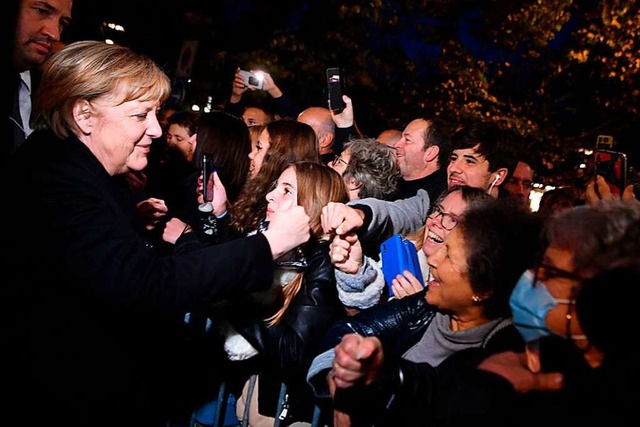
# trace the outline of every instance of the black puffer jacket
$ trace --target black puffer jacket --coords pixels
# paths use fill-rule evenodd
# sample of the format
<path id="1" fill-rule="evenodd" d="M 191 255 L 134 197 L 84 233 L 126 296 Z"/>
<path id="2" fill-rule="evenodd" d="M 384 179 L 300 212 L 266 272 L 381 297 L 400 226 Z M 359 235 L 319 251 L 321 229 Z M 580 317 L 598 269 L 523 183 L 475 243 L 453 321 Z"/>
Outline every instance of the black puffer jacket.
<path id="1" fill-rule="evenodd" d="M 422 335 L 436 313 L 436 309 L 427 303 L 425 298 L 426 288 L 417 293 L 401 299 L 394 299 L 386 303 L 359 312 L 357 316 L 343 319 L 335 324 L 326 335 L 320 350 L 324 351 L 334 347 L 339 343 L 344 335 L 355 332 L 364 336 L 375 336 L 379 338 L 386 348 L 392 348 L 395 353 L 403 353 L 411 347 Z"/>

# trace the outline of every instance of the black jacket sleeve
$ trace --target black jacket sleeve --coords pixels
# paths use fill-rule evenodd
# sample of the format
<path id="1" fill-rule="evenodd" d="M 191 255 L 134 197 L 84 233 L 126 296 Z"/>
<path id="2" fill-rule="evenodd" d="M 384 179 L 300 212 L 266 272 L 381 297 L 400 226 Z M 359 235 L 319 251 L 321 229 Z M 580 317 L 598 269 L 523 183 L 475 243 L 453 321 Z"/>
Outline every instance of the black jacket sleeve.
<path id="1" fill-rule="evenodd" d="M 332 323 L 340 317 L 344 311 L 338 298 L 335 279 L 335 273 L 328 254 L 328 244 L 320 244 L 309 258 L 308 264 L 301 288 L 292 300 L 279 323 L 273 326 L 268 326 L 264 321 L 255 321 L 250 324 L 241 324 L 242 319 L 237 319 L 233 322 L 235 327 L 261 354 L 274 368 L 283 370 L 295 367 L 306 369 L 317 352 L 319 343 Z"/>
<path id="2" fill-rule="evenodd" d="M 334 324 L 325 336 L 321 350 L 322 352 L 334 347 L 341 341 L 343 336 L 349 333 L 357 333 L 364 336 L 377 336 L 386 348 L 393 348 L 394 352 L 401 352 L 415 341 L 416 334 L 422 333 L 435 314 L 434 308 L 427 303 L 424 297 L 426 289 L 417 293 L 402 299 L 394 299 L 388 302 L 361 311 L 355 316 L 343 318 Z"/>

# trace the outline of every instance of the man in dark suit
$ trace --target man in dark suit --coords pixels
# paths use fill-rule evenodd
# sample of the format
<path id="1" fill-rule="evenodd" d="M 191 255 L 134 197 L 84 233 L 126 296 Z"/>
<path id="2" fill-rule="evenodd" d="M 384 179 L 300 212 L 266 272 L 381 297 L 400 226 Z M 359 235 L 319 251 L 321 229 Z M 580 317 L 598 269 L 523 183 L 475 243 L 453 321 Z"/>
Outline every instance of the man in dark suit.
<path id="1" fill-rule="evenodd" d="M 3 164 L 22 143 L 31 132 L 30 122 L 32 110 L 32 99 L 37 83 L 37 70 L 53 52 L 55 42 L 60 41 L 61 33 L 71 20 L 72 0 L 18 0 L 11 11 L 16 12 L 13 28 L 15 31 L 12 38 L 11 54 L 12 62 L 10 78 L 7 82 L 8 90 L 6 109 L 6 139 L 1 148 L 0 160 Z"/>

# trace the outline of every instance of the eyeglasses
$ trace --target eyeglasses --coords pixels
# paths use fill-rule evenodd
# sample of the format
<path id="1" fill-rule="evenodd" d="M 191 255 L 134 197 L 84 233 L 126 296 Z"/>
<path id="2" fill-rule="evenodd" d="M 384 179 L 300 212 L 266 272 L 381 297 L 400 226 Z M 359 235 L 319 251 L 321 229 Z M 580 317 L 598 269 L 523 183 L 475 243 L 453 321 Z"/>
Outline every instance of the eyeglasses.
<path id="1" fill-rule="evenodd" d="M 439 217 L 441 217 L 440 223 L 442 227 L 448 231 L 452 230 L 452 229 L 458 225 L 459 219 L 454 215 L 450 213 L 444 212 L 440 205 L 436 204 L 433 208 L 433 210 L 428 217 L 435 220 Z"/>
<path id="2" fill-rule="evenodd" d="M 341 164 L 345 167 L 346 167 L 350 164 L 344 160 L 339 156 L 337 156 L 331 161 L 331 165 L 334 167 L 336 167 Z"/>
<path id="3" fill-rule="evenodd" d="M 534 283 L 538 281 L 548 281 L 557 278 L 561 278 L 570 280 L 575 281 L 581 281 L 585 279 L 585 278 L 576 273 L 570 272 L 568 271 L 543 262 L 536 264 L 534 278 Z"/>
<path id="4" fill-rule="evenodd" d="M 558 304 L 567 304 L 567 310 L 565 314 L 566 326 L 565 325 L 566 331 L 565 338 L 569 339 L 572 338 L 571 328 L 573 316 L 572 313 L 575 308 L 575 298 L 577 291 L 577 284 L 586 278 L 576 273 L 565 270 L 543 262 L 539 262 L 534 269 L 533 282 L 534 287 L 539 280 L 543 283 L 543 286 L 547 287 L 546 282 L 555 279 L 564 279 L 572 281 L 569 298 L 554 298 Z"/>

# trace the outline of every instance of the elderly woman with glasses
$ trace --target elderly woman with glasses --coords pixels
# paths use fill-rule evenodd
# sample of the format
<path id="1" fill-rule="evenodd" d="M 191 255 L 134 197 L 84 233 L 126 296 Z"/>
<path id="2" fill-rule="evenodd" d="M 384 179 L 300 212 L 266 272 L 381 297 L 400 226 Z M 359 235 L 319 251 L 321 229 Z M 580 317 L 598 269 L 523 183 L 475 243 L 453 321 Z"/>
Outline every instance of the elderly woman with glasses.
<path id="1" fill-rule="evenodd" d="M 415 244 L 423 277 L 421 281 L 408 271 L 394 279 L 392 283 L 385 284 L 381 263 L 363 254 L 362 246 L 356 234 L 335 237 L 331 246 L 331 257 L 335 267 L 340 299 L 350 313 L 378 304 L 382 299 L 383 291 L 386 285 L 395 298 L 401 298 L 420 291 L 423 287 L 422 283 L 427 283 L 429 273 L 428 258 L 442 246 L 446 237 L 462 217 L 466 209 L 484 204 L 491 201 L 491 197 L 480 189 L 464 186 L 460 187 L 456 186 L 446 190 L 436 201 L 423 227 L 415 233 L 406 237 Z"/>
<path id="2" fill-rule="evenodd" d="M 483 361 L 480 367 L 507 381 L 512 386 L 505 390 L 515 395 L 514 409 L 528 414 L 535 425 L 553 417 L 554 423 L 578 425 L 604 420 L 615 425 L 625 424 L 629 416 L 637 413 L 637 394 L 628 392 L 637 385 L 637 364 L 630 349 L 626 349 L 626 357 L 606 355 L 612 342 L 623 349 L 632 342 L 634 325 L 622 320 L 636 310 L 637 301 L 629 298 L 628 285 L 637 287 L 638 283 L 626 283 L 600 279 L 598 288 L 593 288 L 594 278 L 627 260 L 640 260 L 640 202 L 633 200 L 604 200 L 591 205 L 585 205 L 563 210 L 551 218 L 544 228 L 547 246 L 543 256 L 534 267 L 524 273 L 513 291 L 510 301 L 515 325 L 527 343 L 524 355 L 508 352 L 497 354 Z M 592 327 L 600 323 L 616 326 L 609 327 L 607 342 Z M 592 285 L 581 310 L 580 301 L 587 285 Z M 593 317 L 582 317 L 586 313 Z M 538 393 L 524 393 L 532 390 Z"/>
<path id="3" fill-rule="evenodd" d="M 393 200 L 398 192 L 398 182 L 401 176 L 400 170 L 397 164 L 395 149 L 370 138 L 364 139 L 353 139 L 346 144 L 344 149 L 340 155 L 335 157 L 329 164 L 332 168 L 341 174 L 349 191 L 350 200 L 357 200 L 370 197 L 382 200 Z"/>

